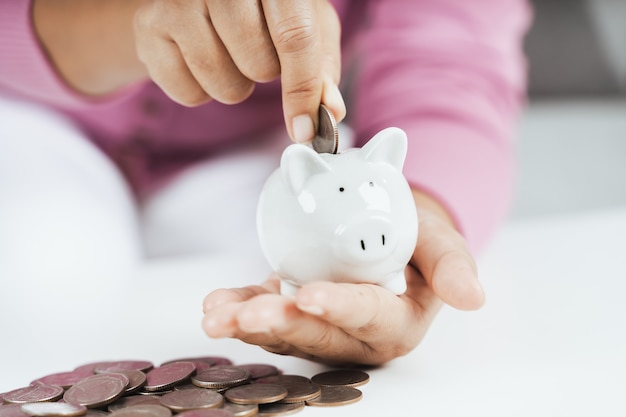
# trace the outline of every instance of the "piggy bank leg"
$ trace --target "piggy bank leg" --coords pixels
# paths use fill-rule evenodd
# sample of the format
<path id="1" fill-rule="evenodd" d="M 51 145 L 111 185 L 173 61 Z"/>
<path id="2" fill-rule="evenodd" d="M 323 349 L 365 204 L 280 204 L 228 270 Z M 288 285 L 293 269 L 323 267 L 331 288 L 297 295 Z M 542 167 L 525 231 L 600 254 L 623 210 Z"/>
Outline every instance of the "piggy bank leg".
<path id="1" fill-rule="evenodd" d="M 285 295 L 291 297 L 295 297 L 296 293 L 300 287 L 300 286 L 293 283 L 289 281 L 284 280 L 280 280 L 280 291 L 281 295 Z"/>
<path id="2" fill-rule="evenodd" d="M 379 284 L 383 287 L 387 289 L 397 295 L 400 295 L 406 292 L 407 286 L 405 277 L 403 272 L 399 272 L 401 273 L 394 274 L 390 276 L 384 281 Z"/>

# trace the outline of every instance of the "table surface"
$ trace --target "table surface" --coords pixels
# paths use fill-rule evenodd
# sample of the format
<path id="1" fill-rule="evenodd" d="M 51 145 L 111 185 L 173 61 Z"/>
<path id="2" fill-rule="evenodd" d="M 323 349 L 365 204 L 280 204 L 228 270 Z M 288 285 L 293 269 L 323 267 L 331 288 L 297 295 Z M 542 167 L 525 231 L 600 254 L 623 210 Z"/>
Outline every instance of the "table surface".
<path id="1" fill-rule="evenodd" d="M 445 416 L 534 416 L 623 415 L 626 408 L 623 398 L 626 387 L 626 302 L 626 208 L 515 221 L 505 226 L 479 261 L 479 271 L 489 299 L 481 311 L 468 313 L 444 308 L 421 345 L 413 353 L 369 372 L 372 380 L 361 388 L 365 397 L 356 404 L 332 408 L 306 408 L 300 416 L 379 416 L 392 410 L 396 415 Z M 289 357 L 277 356 L 234 340 L 210 340 L 200 330 L 202 296 L 212 289 L 209 277 L 230 277 L 229 286 L 259 273 L 260 264 L 227 257 L 212 259 L 188 259 L 150 264 L 124 288 L 97 289 L 88 298 L 70 287 L 45 300 L 19 295 L 2 297 L 0 324 L 0 392 L 25 386 L 33 379 L 54 372 L 66 371 L 87 362 L 120 359 L 148 359 L 157 364 L 168 359 L 198 355 L 222 355 L 238 363 L 266 362 L 277 365 L 285 372 L 310 376 L 325 369 L 320 365 Z"/>

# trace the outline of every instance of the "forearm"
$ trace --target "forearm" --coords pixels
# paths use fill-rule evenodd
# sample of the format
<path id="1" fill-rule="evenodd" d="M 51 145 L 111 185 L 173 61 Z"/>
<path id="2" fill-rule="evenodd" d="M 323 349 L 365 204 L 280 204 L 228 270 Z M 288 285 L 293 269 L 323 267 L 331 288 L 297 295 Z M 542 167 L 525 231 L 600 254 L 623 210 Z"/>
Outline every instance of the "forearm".
<path id="1" fill-rule="evenodd" d="M 34 0 L 33 5 L 33 25 L 42 45 L 59 74 L 69 86 L 82 93 L 89 95 L 101 95 L 109 93 L 129 84 L 147 78 L 147 71 L 136 55 L 133 31 L 133 15 L 143 0 Z"/>

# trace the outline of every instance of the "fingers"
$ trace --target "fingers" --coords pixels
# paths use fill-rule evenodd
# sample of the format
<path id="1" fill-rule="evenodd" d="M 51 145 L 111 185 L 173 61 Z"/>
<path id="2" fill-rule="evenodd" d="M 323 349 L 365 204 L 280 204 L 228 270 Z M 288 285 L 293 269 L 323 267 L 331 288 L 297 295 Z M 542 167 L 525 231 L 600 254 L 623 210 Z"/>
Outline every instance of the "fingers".
<path id="1" fill-rule="evenodd" d="M 135 34 L 138 57 L 146 66 L 153 81 L 159 85 L 168 96 L 178 103 L 189 106 L 199 105 L 213 98 L 223 103 L 230 104 L 241 102 L 251 94 L 255 84 L 240 72 L 209 20 L 208 11 L 203 1 L 196 1 L 180 4 L 174 2 L 154 1 L 139 9 L 135 16 Z"/>
<path id="2" fill-rule="evenodd" d="M 189 69 L 178 47 L 173 41 L 160 37 L 155 38 L 140 31 L 136 35 L 138 57 L 145 66 L 151 79 L 174 101 L 182 105 L 193 106 L 207 102 L 212 99 L 199 84 Z"/>
<path id="3" fill-rule="evenodd" d="M 328 86 L 325 94 L 332 103 L 331 109 L 335 110 L 341 106 L 335 92 L 330 86 L 338 82 L 340 46 L 340 34 L 339 23 L 332 7 L 326 1 L 310 0 L 295 0 L 287 3 L 264 0 L 262 3 L 269 32 L 280 62 L 284 116 L 289 133 L 293 140 L 300 143 L 310 142 L 315 136 L 318 120 L 318 109 L 323 97 L 325 82 Z M 338 117 L 343 114 L 334 114 Z"/>
<path id="4" fill-rule="evenodd" d="M 393 346 L 394 351 L 392 356 L 399 356 L 409 351 L 421 340 L 423 333 L 434 317 L 441 303 L 420 277 L 408 278 L 414 294 L 399 297 L 387 290 L 375 285 L 359 284 L 346 284 L 327 282 L 316 282 L 305 286 L 297 293 L 296 304 L 299 309 L 321 318 L 344 331 L 356 339 L 368 341 L 371 346 Z M 416 271 L 408 271 L 409 274 L 416 274 Z"/>
<path id="5" fill-rule="evenodd" d="M 485 298 L 483 290 L 478 280 L 476 264 L 463 238 L 450 223 L 428 208 L 420 210 L 418 206 L 419 218 L 419 237 L 412 261 L 435 292 L 445 303 L 462 310 L 474 310 L 480 308 L 484 303 Z"/>
<path id="6" fill-rule="evenodd" d="M 277 54 L 271 39 L 259 0 L 233 1 L 209 0 L 208 6 L 212 24 L 233 61 L 241 73 L 250 80 L 257 82 L 268 82 L 280 76 L 280 66 Z"/>
<path id="7" fill-rule="evenodd" d="M 273 352 L 292 355 L 325 362 L 340 362 L 379 363 L 384 361 L 380 355 L 366 344 L 352 337 L 339 328 L 323 320 L 301 311 L 296 306 L 293 299 L 275 294 L 264 294 L 251 299 L 244 303 L 234 303 L 223 305 L 219 314 L 206 316 L 203 323 L 204 328 L 208 335 L 214 337 L 235 337 L 248 343 L 255 344 Z"/>
<path id="8" fill-rule="evenodd" d="M 279 292 L 280 282 L 276 277 L 272 277 L 261 285 L 230 289 L 217 289 L 206 296 L 203 302 L 203 310 L 205 314 L 210 310 L 227 303 L 242 302 L 261 294 L 272 293 L 276 294 Z"/>

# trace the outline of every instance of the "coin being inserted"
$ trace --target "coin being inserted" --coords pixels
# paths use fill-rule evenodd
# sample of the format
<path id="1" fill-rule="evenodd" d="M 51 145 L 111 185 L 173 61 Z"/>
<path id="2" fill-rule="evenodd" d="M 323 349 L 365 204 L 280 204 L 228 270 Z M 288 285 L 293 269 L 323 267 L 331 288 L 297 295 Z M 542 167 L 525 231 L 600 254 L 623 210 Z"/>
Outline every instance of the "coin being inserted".
<path id="1" fill-rule="evenodd" d="M 317 134 L 312 143 L 313 149 L 319 153 L 326 153 L 337 154 L 339 144 L 337 123 L 332 113 L 327 107 L 322 104 L 319 109 L 319 118 Z"/>

